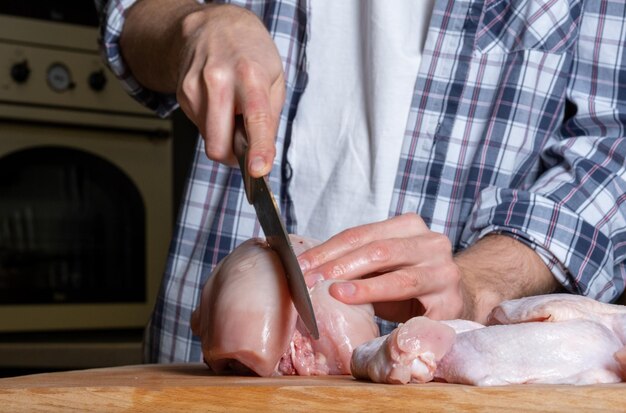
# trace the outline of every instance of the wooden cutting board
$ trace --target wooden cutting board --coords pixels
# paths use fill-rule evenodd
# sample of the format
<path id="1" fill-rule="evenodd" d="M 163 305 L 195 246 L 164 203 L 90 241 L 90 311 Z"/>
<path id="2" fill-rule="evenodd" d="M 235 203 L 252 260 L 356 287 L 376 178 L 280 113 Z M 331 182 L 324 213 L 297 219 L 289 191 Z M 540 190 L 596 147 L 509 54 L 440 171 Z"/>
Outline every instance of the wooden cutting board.
<path id="1" fill-rule="evenodd" d="M 198 411 L 257 412 L 292 411 L 323 412 L 344 411 L 356 412 L 384 411 L 388 412 L 417 411 L 508 411 L 564 412 L 579 411 L 626 412 L 626 383 L 607 385 L 580 386 L 558 385 L 529 385 L 482 388 L 470 386 L 439 383 L 400 385 L 385 385 L 359 381 L 349 376 L 319 377 L 283 377 L 269 378 L 230 376 L 213 376 L 203 364 L 180 364 L 176 365 L 144 365 L 42 374 L 0 379 L 0 412 L 56 412 L 60 411 L 101 412 L 164 412 L 169 411 L 192 412 Z"/>

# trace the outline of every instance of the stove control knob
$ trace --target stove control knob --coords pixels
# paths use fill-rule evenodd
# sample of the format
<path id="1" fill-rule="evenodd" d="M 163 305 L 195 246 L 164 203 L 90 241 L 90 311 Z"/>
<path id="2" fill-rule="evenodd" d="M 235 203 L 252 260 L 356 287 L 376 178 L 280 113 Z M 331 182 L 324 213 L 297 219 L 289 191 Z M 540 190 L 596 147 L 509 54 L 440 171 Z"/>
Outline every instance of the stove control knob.
<path id="1" fill-rule="evenodd" d="M 61 63 L 54 63 L 47 69 L 47 81 L 49 86 L 53 91 L 58 92 L 63 92 L 71 90 L 75 88 L 76 84 L 72 81 L 72 77 L 70 71 L 68 67 Z"/>
<path id="2" fill-rule="evenodd" d="M 91 73 L 88 78 L 88 83 L 90 88 L 94 91 L 98 92 L 103 90 L 107 82 L 107 79 L 105 75 L 103 70 L 99 70 Z"/>
<path id="3" fill-rule="evenodd" d="M 29 67 L 28 63 L 25 59 L 24 61 L 18 63 L 14 63 L 11 67 L 11 74 L 10 72 L 11 77 L 16 83 L 20 84 L 24 83 L 28 80 L 31 71 Z"/>

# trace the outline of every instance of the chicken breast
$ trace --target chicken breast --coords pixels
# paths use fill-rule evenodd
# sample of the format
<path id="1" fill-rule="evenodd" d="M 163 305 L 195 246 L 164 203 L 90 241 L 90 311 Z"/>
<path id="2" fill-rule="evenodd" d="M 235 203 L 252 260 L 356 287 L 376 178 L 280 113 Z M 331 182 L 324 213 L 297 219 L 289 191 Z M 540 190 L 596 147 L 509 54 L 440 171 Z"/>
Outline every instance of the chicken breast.
<path id="1" fill-rule="evenodd" d="M 260 239 L 251 239 L 242 244 L 220 262 L 203 288 L 200 304 L 204 309 L 197 308 L 192 315 L 191 324 L 193 333 L 201 338 L 204 360 L 217 373 L 230 368 L 242 371 L 242 365 L 263 376 L 272 375 L 281 356 L 286 350 L 294 333 L 297 315 L 290 298 L 287 283 L 282 273 L 282 267 L 277 255 L 270 250 L 266 242 Z"/>
<path id="2" fill-rule="evenodd" d="M 278 257 L 268 246 L 264 240 L 253 239 L 243 243 L 219 263 L 203 289 L 200 304 L 193 314 L 191 322 L 193 333 L 201 338 L 204 360 L 216 372 L 231 370 L 241 373 L 252 372 L 262 376 L 281 374 L 317 375 L 326 374 L 350 374 L 349 363 L 354 347 L 379 336 L 372 305 L 351 306 L 340 302 L 330 296 L 328 289 L 332 281 L 320 281 L 310 288 L 311 297 L 320 333 L 320 339 L 316 341 L 308 333 L 302 324 L 291 301 L 284 273 Z M 291 235 L 294 251 L 298 254 L 318 243 L 314 240 Z"/>

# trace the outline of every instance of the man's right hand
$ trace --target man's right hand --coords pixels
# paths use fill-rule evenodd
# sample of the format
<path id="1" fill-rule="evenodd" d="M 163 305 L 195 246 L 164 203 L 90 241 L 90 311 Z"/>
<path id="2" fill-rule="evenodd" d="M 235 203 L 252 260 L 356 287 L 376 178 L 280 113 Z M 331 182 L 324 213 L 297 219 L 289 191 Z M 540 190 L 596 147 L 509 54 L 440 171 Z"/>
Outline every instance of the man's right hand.
<path id="1" fill-rule="evenodd" d="M 144 86 L 157 91 L 169 93 L 175 92 L 182 109 L 195 124 L 204 138 L 207 156 L 212 160 L 231 165 L 237 165 L 233 150 L 234 114 L 243 114 L 249 140 L 248 169 L 252 176 L 259 177 L 269 173 L 275 156 L 275 138 L 279 117 L 285 97 L 285 84 L 281 60 L 273 40 L 258 17 L 244 8 L 228 5 L 201 5 L 191 0 L 144 0 L 135 4 L 129 11 L 121 40 L 122 53 L 133 74 Z"/>

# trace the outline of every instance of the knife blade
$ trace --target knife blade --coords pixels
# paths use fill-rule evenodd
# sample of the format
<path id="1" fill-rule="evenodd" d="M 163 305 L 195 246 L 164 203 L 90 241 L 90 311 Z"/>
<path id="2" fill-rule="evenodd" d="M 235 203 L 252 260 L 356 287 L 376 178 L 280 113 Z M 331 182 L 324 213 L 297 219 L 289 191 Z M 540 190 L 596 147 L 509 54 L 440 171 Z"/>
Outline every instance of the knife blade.
<path id="1" fill-rule="evenodd" d="M 259 178 L 254 178 L 249 175 L 247 169 L 247 156 L 248 140 L 242 115 L 236 115 L 235 120 L 235 126 L 233 148 L 239 164 L 243 178 L 245 191 L 248 202 L 253 205 L 269 246 L 277 253 L 283 266 L 292 300 L 296 309 L 306 328 L 314 339 L 319 339 L 319 333 L 315 316 L 308 289 L 278 209 L 277 204 L 267 181 L 267 176 Z"/>

